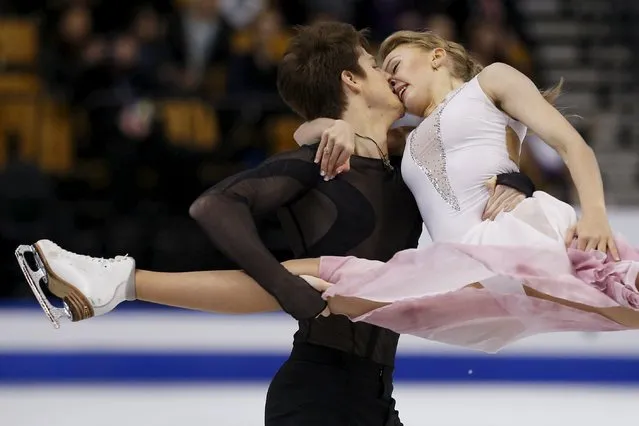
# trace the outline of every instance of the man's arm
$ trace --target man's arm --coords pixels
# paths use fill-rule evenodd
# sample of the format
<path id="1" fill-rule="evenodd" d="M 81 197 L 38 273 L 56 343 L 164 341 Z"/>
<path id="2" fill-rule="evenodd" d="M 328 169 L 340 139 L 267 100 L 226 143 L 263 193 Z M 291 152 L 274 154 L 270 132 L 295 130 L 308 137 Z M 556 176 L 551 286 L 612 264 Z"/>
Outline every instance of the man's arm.
<path id="1" fill-rule="evenodd" d="M 526 198 L 532 196 L 536 189 L 534 184 L 528 176 L 519 172 L 511 172 L 507 173 L 503 173 L 489 180 L 486 184 L 491 191 L 491 195 L 487 202 L 482 219 L 494 220 L 499 213 L 511 211 L 522 201 Z"/>
<path id="2" fill-rule="evenodd" d="M 210 189 L 197 199 L 190 208 L 190 214 L 200 225 L 212 241 L 227 256 L 235 262 L 277 300 L 285 311 L 298 320 L 316 317 L 323 311 L 326 305 L 320 294 L 303 280 L 287 271 L 267 249 L 259 236 L 254 217 L 274 211 L 287 204 L 313 187 L 320 181 L 317 165 L 313 163 L 314 150 L 308 146 L 293 152 L 282 154 L 268 160 L 257 168 L 231 177 Z"/>
<path id="3" fill-rule="evenodd" d="M 503 185 L 511 188 L 516 190 L 521 193 L 527 197 L 531 197 L 536 190 L 536 188 L 532 180 L 526 175 L 520 172 L 511 172 L 507 173 L 504 173 L 497 175 L 495 184 L 498 186 Z"/>

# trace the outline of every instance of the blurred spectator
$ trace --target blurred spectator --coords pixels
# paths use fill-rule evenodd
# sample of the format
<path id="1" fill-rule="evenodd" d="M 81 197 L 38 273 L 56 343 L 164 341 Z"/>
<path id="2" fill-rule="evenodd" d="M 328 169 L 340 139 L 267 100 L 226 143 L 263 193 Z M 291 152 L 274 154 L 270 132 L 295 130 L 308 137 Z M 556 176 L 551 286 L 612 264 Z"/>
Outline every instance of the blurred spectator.
<path id="1" fill-rule="evenodd" d="M 511 38 L 519 40 L 527 46 L 532 46 L 532 40 L 528 37 L 525 29 L 524 20 L 517 6 L 517 2 L 513 0 L 478 0 L 469 2 L 471 13 L 467 18 L 469 20 L 480 20 L 499 27 L 509 34 Z"/>
<path id="2" fill-rule="evenodd" d="M 168 79 L 179 88 L 187 92 L 195 93 L 201 88 L 209 72 L 221 67 L 228 60 L 230 53 L 231 28 L 221 15 L 219 0 L 193 0 L 171 20 L 168 30 L 168 41 L 171 52 L 172 64 Z"/>
<path id="3" fill-rule="evenodd" d="M 413 9 L 408 9 L 399 14 L 396 20 L 396 29 L 418 31 L 424 30 L 424 15 L 418 11 Z"/>
<path id="4" fill-rule="evenodd" d="M 425 28 L 439 35 L 447 40 L 454 41 L 458 41 L 458 36 L 455 24 L 453 20 L 447 15 L 443 14 L 434 14 L 427 17 L 425 21 Z"/>
<path id="5" fill-rule="evenodd" d="M 220 0 L 220 5 L 221 13 L 228 23 L 237 29 L 241 29 L 251 24 L 264 9 L 265 5 L 265 0 Z"/>
<path id="6" fill-rule="evenodd" d="M 88 0 L 94 4 L 95 14 L 95 31 L 102 34 L 115 34 L 125 32 L 129 29 L 140 9 L 146 7 L 151 7 L 160 14 L 168 15 L 173 13 L 173 6 L 174 0 L 135 0 L 121 1 L 99 0 Z M 64 0 L 67 1 L 88 1 L 86 0 Z"/>
<path id="7" fill-rule="evenodd" d="M 72 211 L 64 216 L 77 219 L 70 245 L 97 254 L 106 247 L 115 252 L 130 246 L 143 263 L 155 259 L 164 268 L 220 265 L 220 260 L 196 244 L 186 257 L 179 258 L 179 250 L 169 248 L 174 238 L 206 242 L 200 231 L 185 218 L 185 226 L 164 235 L 157 232 L 173 223 L 172 213 L 182 218 L 191 200 L 206 187 L 229 174 L 261 161 L 268 153 L 293 147 L 290 135 L 300 122 L 277 98 L 276 71 L 294 25 L 303 25 L 316 20 L 345 20 L 360 28 L 369 28 L 372 47 L 396 29 L 431 30 L 448 39 L 462 42 L 485 64 L 502 60 L 530 74 L 529 44 L 514 0 L 131 0 L 122 2 L 107 0 L 12 0 L 1 10 L 41 18 L 40 73 L 49 92 L 82 117 L 87 137 L 75 145 L 82 148 L 78 169 L 104 170 L 101 184 L 87 185 L 83 173 L 52 180 L 52 184 L 69 200 Z M 54 196 L 32 169 L 13 163 L 8 177 L 0 176 L 2 235 L 0 249 L 10 250 L 19 242 L 30 241 L 45 233 L 50 236 L 51 228 L 44 227 L 42 205 Z M 525 146 L 524 165 L 542 188 L 557 188 L 563 174 L 562 167 L 533 140 Z M 209 123 L 179 99 L 196 97 L 214 111 L 218 121 Z M 213 147 L 188 140 L 208 125 L 221 136 L 220 144 Z M 178 98 L 170 123 L 180 136 L 166 140 L 164 97 Z M 97 206 L 75 202 L 86 198 L 105 201 Z M 28 182 L 34 193 L 12 182 Z M 405 117 L 404 121 L 418 122 L 417 117 Z"/>
<path id="8" fill-rule="evenodd" d="M 270 0 L 271 6 L 280 11 L 287 25 L 290 26 L 301 25 L 307 23 L 307 16 L 308 14 L 305 0 Z"/>
<path id="9" fill-rule="evenodd" d="M 152 69 L 145 67 L 140 54 L 140 45 L 137 39 L 131 34 L 123 33 L 113 39 L 95 42 L 90 47 L 87 54 L 94 62 L 94 66 L 86 71 L 76 83 L 74 99 L 82 105 L 89 115 L 93 137 L 92 142 L 97 145 L 98 150 L 108 144 L 118 123 L 120 114 L 130 106 L 136 104 L 141 100 L 151 97 L 157 92 L 158 84 Z"/>
<path id="10" fill-rule="evenodd" d="M 348 22 L 352 22 L 355 16 L 356 0 L 306 0 L 309 20 L 311 22 L 322 20 L 334 20 Z"/>
<path id="11" fill-rule="evenodd" d="M 401 0 L 402 7 L 402 11 L 399 15 L 397 21 L 396 30 L 403 29 L 424 30 L 425 24 L 431 24 L 434 22 L 429 22 L 425 17 L 440 16 L 445 16 L 452 21 L 455 27 L 454 33 L 458 36 L 458 41 L 463 41 L 465 38 L 465 26 L 471 14 L 471 6 L 475 0 L 432 0 L 428 1 L 418 0 Z M 411 27 L 403 27 L 408 24 Z"/>
<path id="12" fill-rule="evenodd" d="M 504 27 L 488 21 L 477 21 L 469 23 L 469 39 L 467 47 L 471 53 L 482 65 L 486 66 L 495 62 L 504 62 L 516 68 L 523 73 L 528 75 L 532 75 L 532 62 L 527 50 L 515 34 Z"/>
<path id="13" fill-rule="evenodd" d="M 154 68 L 145 66 L 146 64 L 142 62 L 141 47 L 140 41 L 131 34 L 124 33 L 118 36 L 111 45 L 112 65 L 111 63 L 112 81 L 112 90 L 114 90 L 115 104 L 126 105 L 135 103 L 139 100 L 153 96 L 157 91 L 157 81 L 155 75 Z"/>
<path id="14" fill-rule="evenodd" d="M 272 9 L 262 13 L 254 24 L 251 29 L 235 36 L 233 59 L 231 61 L 229 71 L 228 90 L 230 94 L 251 93 L 276 94 L 276 82 L 277 66 L 287 46 L 290 35 L 283 25 L 283 18 L 278 11 Z"/>
<path id="15" fill-rule="evenodd" d="M 92 20 L 91 11 L 83 6 L 73 6 L 61 12 L 59 18 L 56 22 L 55 33 L 46 39 L 41 54 L 40 71 L 51 92 L 73 102 L 78 99 L 78 84 L 85 74 L 100 65 L 105 56 L 106 50 L 105 44 L 102 40 L 94 38 L 92 28 Z"/>
<path id="16" fill-rule="evenodd" d="M 169 60 L 169 51 L 166 45 L 165 40 L 166 30 L 164 22 L 156 10 L 151 5 L 143 5 L 137 12 L 133 20 L 132 27 L 132 32 L 136 37 L 139 44 L 139 51 L 138 66 L 148 74 L 152 74 L 159 79 L 161 69 Z"/>
<path id="17" fill-rule="evenodd" d="M 111 85 L 102 95 L 92 114 L 94 118 L 92 125 L 94 133 L 94 141 L 104 153 L 112 171 L 112 197 L 120 213 L 127 213 L 133 210 L 139 201 L 137 186 L 137 174 L 140 167 L 155 163 L 163 150 L 163 139 L 157 135 L 157 127 L 154 120 L 154 106 L 149 100 L 157 91 L 157 82 L 151 69 L 145 68 L 141 62 L 140 43 L 134 36 L 126 33 L 118 36 L 111 45 L 112 62 L 110 67 Z"/>
<path id="18" fill-rule="evenodd" d="M 479 0 L 471 3 L 471 14 L 467 25 L 468 45 L 482 63 L 486 65 L 496 61 L 501 61 L 509 64 L 525 74 L 532 77 L 534 73 L 530 50 L 533 46 L 524 29 L 523 20 L 517 8 L 516 2 L 509 0 Z"/>

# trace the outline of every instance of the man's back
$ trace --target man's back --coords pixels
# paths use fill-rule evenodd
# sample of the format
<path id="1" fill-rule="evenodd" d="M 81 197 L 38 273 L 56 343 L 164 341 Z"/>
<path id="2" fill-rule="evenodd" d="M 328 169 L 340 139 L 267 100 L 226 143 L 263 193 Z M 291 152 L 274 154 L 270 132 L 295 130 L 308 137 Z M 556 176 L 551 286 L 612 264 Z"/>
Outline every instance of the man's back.
<path id="1" fill-rule="evenodd" d="M 266 424 L 270 426 L 325 425 L 372 425 L 400 424 L 392 396 L 392 374 L 398 338 L 394 332 L 363 323 L 354 323 L 341 316 L 318 317 L 326 305 L 320 294 L 301 278 L 292 274 L 279 263 L 262 242 L 257 231 L 254 218 L 277 212 L 295 257 L 307 257 L 351 255 L 385 262 L 398 251 L 416 246 L 421 230 L 421 218 L 413 198 L 397 171 L 387 170 L 381 160 L 358 157 L 352 158 L 350 172 L 334 180 L 324 182 L 314 161 L 315 145 L 275 155 L 256 168 L 227 179 L 205 193 L 192 205 L 192 212 L 214 243 L 276 299 L 284 310 L 298 320 L 300 325 L 291 354 L 275 376 L 269 387 L 266 406 Z"/>
<path id="2" fill-rule="evenodd" d="M 416 247 L 422 228 L 422 220 L 412 195 L 401 179 L 398 167 L 391 171 L 378 159 L 352 157 L 351 162 L 351 171 L 327 182 L 321 180 L 314 186 L 306 191 L 279 211 L 280 220 L 296 258 L 326 256 L 353 256 L 374 260 L 387 261 L 400 250 Z M 312 343 L 337 349 L 387 365 L 393 365 L 398 338 L 396 333 L 363 322 L 353 323 L 343 316 L 332 316 L 300 321 L 294 341 Z M 302 173 L 317 173 L 317 165 L 313 163 L 316 146 L 299 149 L 291 158 L 291 164 L 295 163 Z"/>

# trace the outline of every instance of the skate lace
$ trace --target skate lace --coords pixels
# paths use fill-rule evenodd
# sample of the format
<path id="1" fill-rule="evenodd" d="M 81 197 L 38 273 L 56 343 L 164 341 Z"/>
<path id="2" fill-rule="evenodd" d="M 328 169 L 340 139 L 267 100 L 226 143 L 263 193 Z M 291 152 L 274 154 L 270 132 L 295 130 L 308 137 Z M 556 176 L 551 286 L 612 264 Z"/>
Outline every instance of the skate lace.
<path id="1" fill-rule="evenodd" d="M 76 256 L 82 259 L 87 260 L 98 262 L 100 264 L 108 264 L 117 263 L 125 260 L 128 258 L 128 254 L 121 256 L 123 255 L 116 256 L 113 258 L 94 257 L 92 256 L 73 253 L 67 250 L 61 249 L 65 255 Z"/>

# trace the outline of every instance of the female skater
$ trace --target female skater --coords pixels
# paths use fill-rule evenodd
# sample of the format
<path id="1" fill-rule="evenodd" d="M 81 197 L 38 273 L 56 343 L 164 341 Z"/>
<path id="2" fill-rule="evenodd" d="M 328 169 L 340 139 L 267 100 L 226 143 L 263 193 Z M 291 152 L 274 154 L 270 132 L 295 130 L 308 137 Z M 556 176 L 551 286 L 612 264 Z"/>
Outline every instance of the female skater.
<path id="1" fill-rule="evenodd" d="M 319 278 L 335 285 L 323 287 L 332 313 L 345 312 L 355 320 L 368 322 L 400 332 L 492 352 L 511 342 L 536 333 L 566 330 L 616 330 L 639 327 L 639 252 L 613 236 L 607 219 L 602 183 L 595 155 L 578 133 L 523 74 L 504 64 L 495 64 L 483 69 L 470 58 L 463 47 L 430 33 L 402 31 L 389 36 L 379 51 L 393 87 L 409 113 L 426 118 L 408 135 L 402 163 L 403 176 L 416 199 L 427 228 L 435 244 L 428 247 L 400 252 L 387 264 L 355 258 L 321 257 Z M 489 175 L 517 168 L 519 149 L 528 128 L 560 153 L 575 182 L 582 209 L 581 220 L 570 206 L 540 191 L 510 212 L 501 214 L 493 221 L 482 221 L 481 214 L 489 194 L 483 183 Z M 353 140 L 351 129 L 343 122 L 323 119 L 305 124 L 296 134 L 297 140 L 324 140 L 317 157 L 329 157 L 336 142 L 347 146 L 344 152 L 333 153 L 332 158 L 348 158 L 348 142 Z M 360 301 L 358 309 L 343 305 L 350 297 Z M 509 143 L 509 135 L 517 135 L 516 144 Z"/>

